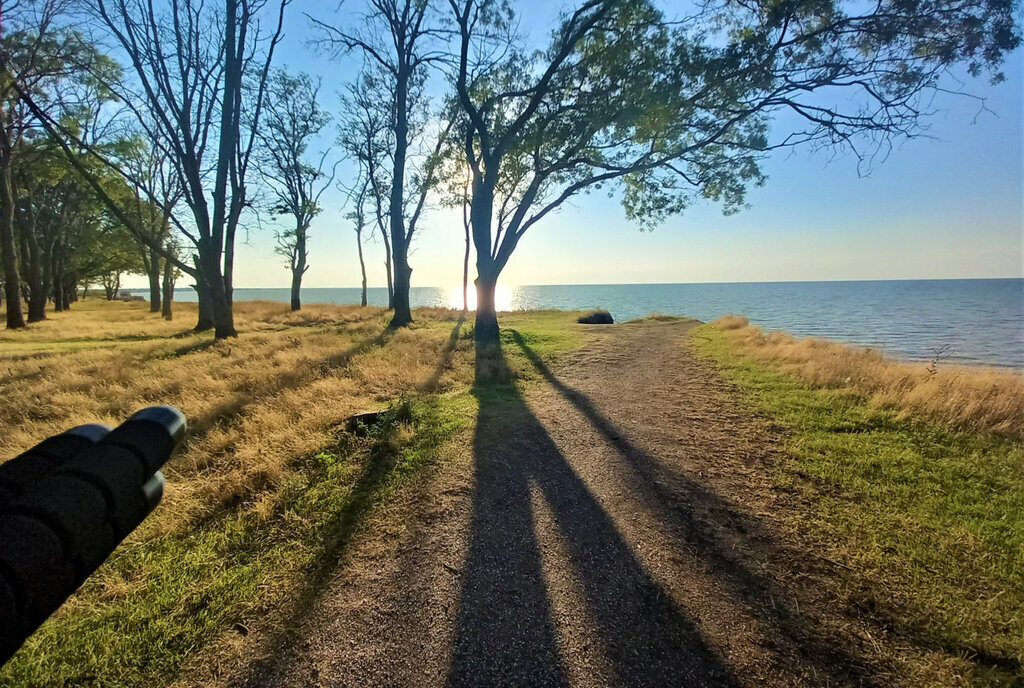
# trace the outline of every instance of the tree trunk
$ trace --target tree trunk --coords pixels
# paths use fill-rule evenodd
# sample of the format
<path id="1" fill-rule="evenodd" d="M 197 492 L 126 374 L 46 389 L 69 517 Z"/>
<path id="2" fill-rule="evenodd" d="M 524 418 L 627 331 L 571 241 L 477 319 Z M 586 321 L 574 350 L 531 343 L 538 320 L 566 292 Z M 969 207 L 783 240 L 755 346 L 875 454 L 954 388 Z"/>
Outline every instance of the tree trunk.
<path id="1" fill-rule="evenodd" d="M 477 344 L 490 344 L 499 342 L 499 329 L 496 315 L 495 298 L 497 274 L 481 275 L 475 280 L 477 294 L 477 305 L 475 323 L 474 337 Z"/>
<path id="2" fill-rule="evenodd" d="M 220 339 L 228 338 L 237 336 L 237 332 L 234 327 L 233 320 L 233 310 L 232 305 L 228 300 L 228 295 L 223 288 L 218 293 L 214 289 L 213 300 L 213 310 L 215 338 Z"/>
<path id="3" fill-rule="evenodd" d="M 361 240 L 361 231 L 356 230 L 358 255 L 361 272 L 361 307 L 367 307 L 367 276 Z"/>
<path id="4" fill-rule="evenodd" d="M 492 254 L 491 239 L 491 225 L 493 206 L 494 187 L 497 177 L 497 170 L 488 169 L 485 178 L 476 175 L 474 179 L 470 213 L 473 241 L 476 249 L 478 277 L 475 281 L 477 292 L 477 303 L 474 336 L 477 345 L 486 344 L 497 344 L 499 340 L 499 332 L 494 299 L 497 280 L 502 267 Z"/>
<path id="5" fill-rule="evenodd" d="M 196 277 L 196 282 L 193 286 L 197 293 L 198 311 L 198 318 L 196 326 L 194 328 L 195 331 L 206 331 L 214 328 L 214 315 L 212 309 L 212 302 L 208 290 L 205 286 L 201 277 Z"/>
<path id="6" fill-rule="evenodd" d="M 42 259 L 42 268 L 43 272 L 42 281 L 42 287 L 44 302 L 53 296 L 54 288 L 54 253 L 56 249 L 56 237 L 50 237 L 47 241 L 45 250 Z"/>
<path id="7" fill-rule="evenodd" d="M 301 301 L 300 296 L 302 272 L 296 269 L 292 269 L 292 275 L 290 305 L 292 311 L 297 311 L 301 309 Z"/>
<path id="8" fill-rule="evenodd" d="M 305 231 L 300 229 L 296 234 L 295 258 L 292 264 L 291 307 L 292 311 L 300 310 L 301 306 L 300 296 L 301 284 L 302 278 L 306 269 L 306 252 Z"/>
<path id="9" fill-rule="evenodd" d="M 213 328 L 217 339 L 232 337 L 237 335 L 233 322 L 233 312 L 229 295 L 225 287 L 225 281 L 221 273 L 220 264 L 221 252 L 210 248 L 208 239 L 205 245 L 201 244 L 199 248 L 197 284 L 201 284 L 202 288 L 199 292 L 199 321 L 195 329 L 202 330 Z"/>
<path id="10" fill-rule="evenodd" d="M 412 321 L 410 298 L 410 284 L 411 268 L 396 261 L 395 267 L 396 271 L 394 282 L 394 313 L 389 326 L 393 328 L 408 326 Z"/>
<path id="11" fill-rule="evenodd" d="M 19 272 L 14 233 L 14 200 L 10 177 L 9 160 L 0 165 L 0 250 L 3 262 L 6 298 L 6 325 L 9 330 L 26 327 L 20 292 L 21 281 Z"/>
<path id="12" fill-rule="evenodd" d="M 174 289 L 174 267 L 171 261 L 165 259 L 164 266 L 162 284 L 162 293 L 161 314 L 164 319 L 169 320 L 173 320 L 172 308 L 172 304 Z"/>
<path id="13" fill-rule="evenodd" d="M 149 250 L 148 272 L 150 296 L 150 313 L 161 312 L 161 258 L 159 252 L 151 246 Z"/>
<path id="14" fill-rule="evenodd" d="M 408 96 L 409 68 L 400 61 L 396 80 L 395 137 L 395 150 L 389 211 L 392 252 L 392 261 L 394 268 L 394 290 L 393 301 L 394 313 L 389 327 L 403 327 L 409 325 L 412 321 L 409 297 L 411 270 L 408 264 L 408 251 L 404 213 L 404 179 L 408 142 Z"/>
<path id="15" fill-rule="evenodd" d="M 468 282 L 470 251 L 470 224 L 468 217 L 464 217 L 465 239 L 464 269 L 463 282 L 463 311 L 468 313 Z M 465 204 L 464 211 L 465 213 Z"/>
<path id="16" fill-rule="evenodd" d="M 28 323 L 43 321 L 46 317 L 46 308 L 48 297 L 44 284 L 42 259 L 43 261 L 42 251 L 34 230 L 31 226 L 25 226 L 22 233 L 23 240 L 27 247 L 29 256 L 27 278 L 29 294 L 28 303 Z"/>
<path id="17" fill-rule="evenodd" d="M 52 295 L 54 304 L 53 309 L 56 313 L 66 310 L 64 295 L 64 261 L 59 249 L 55 248 L 52 260 L 53 260 L 53 291 Z"/>

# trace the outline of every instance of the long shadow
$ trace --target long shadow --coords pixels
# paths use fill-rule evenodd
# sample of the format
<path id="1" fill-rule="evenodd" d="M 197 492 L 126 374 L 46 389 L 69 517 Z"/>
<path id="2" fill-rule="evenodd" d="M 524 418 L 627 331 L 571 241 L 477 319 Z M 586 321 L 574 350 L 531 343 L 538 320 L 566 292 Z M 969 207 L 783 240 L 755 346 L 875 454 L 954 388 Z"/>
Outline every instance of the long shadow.
<path id="1" fill-rule="evenodd" d="M 247 668 L 243 681 L 246 686 L 264 685 L 267 676 L 272 676 L 285 648 L 295 640 L 301 621 L 309 615 L 324 594 L 352 537 L 378 501 L 383 485 L 397 462 L 398 456 L 395 452 L 371 449 L 369 457 L 349 491 L 345 506 L 330 516 L 324 527 L 328 537 L 315 548 L 313 560 L 305 571 L 300 592 L 289 609 L 286 623 L 274 625 L 273 629 L 261 643 L 266 650 L 262 658 Z"/>
<path id="2" fill-rule="evenodd" d="M 202 436 L 220 422 L 230 421 L 244 414 L 248 408 L 284 385 L 290 387 L 296 386 L 326 371 L 345 365 L 355 357 L 376 347 L 385 345 L 394 332 L 386 328 L 376 336 L 367 338 L 348 349 L 318 361 L 306 364 L 302 369 L 270 377 L 262 382 L 257 390 L 250 389 L 244 392 L 239 392 L 202 415 L 190 420 L 191 427 L 186 443 Z M 190 523 L 191 527 L 199 528 L 219 518 L 235 508 L 244 495 L 239 493 L 196 516 Z"/>
<path id="3" fill-rule="evenodd" d="M 474 440 L 475 484 L 470 541 L 460 598 L 449 685 L 568 685 L 569 678 L 542 571 L 541 550 L 531 506 L 531 491 L 539 492 L 549 507 L 584 598 L 586 619 L 573 619 L 568 625 L 592 624 L 614 677 L 623 685 L 726 686 L 737 685 L 718 656 L 706 645 L 698 628 L 649 575 L 590 490 L 574 471 L 513 385 L 480 383 L 473 390 L 480 404 Z M 477 369 L 500 369 L 505 360 L 500 350 L 478 351 Z"/>
<path id="4" fill-rule="evenodd" d="M 419 390 L 427 393 L 436 391 L 441 377 L 451 366 L 452 356 L 457 345 L 460 334 L 461 328 L 465 321 L 466 317 L 466 312 L 462 311 L 442 351 L 441 357 L 430 378 L 420 385 Z"/>
<path id="5" fill-rule="evenodd" d="M 216 339 L 207 339 L 191 344 L 182 346 L 175 349 L 166 357 L 171 358 L 179 358 L 191 354 L 207 350 L 216 343 Z"/>
<path id="6" fill-rule="evenodd" d="M 740 599 L 752 602 L 749 607 L 766 624 L 781 631 L 784 636 L 819 674 L 838 683 L 877 683 L 877 677 L 861 658 L 848 652 L 837 638 L 823 631 L 813 619 L 786 604 L 787 593 L 786 586 L 752 570 L 737 551 L 734 542 L 722 542 L 718 532 L 728 532 L 769 551 L 779 561 L 798 561 L 800 556 L 781 545 L 759 520 L 741 512 L 730 501 L 631 443 L 617 426 L 601 413 L 589 396 L 563 383 L 526 343 L 518 332 L 512 331 L 513 340 L 547 382 L 583 414 L 609 445 L 618 451 L 632 471 L 633 486 L 642 494 L 647 494 L 666 520 L 673 525 L 685 544 L 710 563 L 725 587 Z"/>
<path id="7" fill-rule="evenodd" d="M 352 487 L 348 501 L 349 507 L 332 515 L 324 528 L 330 535 L 317 551 L 293 605 L 288 611 L 286 623 L 277 625 L 272 633 L 261 643 L 267 650 L 262 658 L 254 662 L 246 669 L 242 684 L 246 686 L 265 686 L 268 676 L 272 682 L 288 647 L 296 642 L 301 621 L 309 615 L 323 597 L 344 555 L 345 550 L 356 531 L 378 502 L 381 489 L 396 463 L 399 456 L 392 451 L 378 451 L 371 449 L 369 458 Z M 395 330 L 387 328 L 379 335 L 329 359 L 334 364 L 341 364 L 362 352 L 387 342 Z M 457 342 L 459 331 L 465 319 L 464 313 L 453 330 L 436 369 L 443 372 Z M 421 386 L 426 387 L 431 381 L 440 376 L 439 371 Z"/>
<path id="8" fill-rule="evenodd" d="M 244 413 L 251 404 L 281 388 L 298 386 L 325 373 L 348 364 L 356 356 L 386 344 L 393 334 L 393 330 L 384 327 L 377 335 L 365 338 L 347 349 L 317 361 L 304 362 L 298 369 L 283 372 L 265 377 L 254 388 L 246 381 L 246 390 L 236 391 L 231 397 L 202 415 L 190 420 L 190 424 L 194 429 L 193 436 L 204 433 L 217 423 L 231 420 Z"/>

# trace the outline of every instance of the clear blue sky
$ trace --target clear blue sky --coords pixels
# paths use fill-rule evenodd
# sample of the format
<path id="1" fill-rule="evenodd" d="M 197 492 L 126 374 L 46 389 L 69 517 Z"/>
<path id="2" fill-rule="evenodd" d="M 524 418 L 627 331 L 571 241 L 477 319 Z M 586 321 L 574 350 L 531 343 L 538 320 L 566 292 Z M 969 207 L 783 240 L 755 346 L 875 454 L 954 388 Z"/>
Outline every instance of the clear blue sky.
<path id="1" fill-rule="evenodd" d="M 854 158 L 831 159 L 804 151 L 782 153 L 767 162 L 768 184 L 749 195 L 750 210 L 725 218 L 714 205 L 696 207 L 647 233 L 627 221 L 616 202 L 602 195 L 584 196 L 528 231 L 501 279 L 505 285 L 532 284 L 754 281 L 856 279 L 1024 277 L 1024 193 L 1022 135 L 1022 56 L 1019 51 L 1006 64 L 1007 83 L 992 87 L 985 79 L 968 81 L 967 90 L 986 98 L 989 111 L 980 113 L 977 101 L 945 95 L 935 98 L 939 114 L 930 121 L 930 137 L 907 141 L 865 177 L 859 177 Z M 343 214 L 341 193 L 327 195 L 324 212 L 312 226 L 310 267 L 303 284 L 310 287 L 355 286 L 360 282 L 354 235 Z M 461 215 L 435 210 L 424 220 L 412 254 L 413 286 L 448 286 L 461 283 L 462 237 Z M 281 48 L 279 63 L 323 77 L 323 97 L 333 106 L 337 92 L 358 66 L 352 59 L 333 62 L 305 44 L 311 32 L 302 11 L 324 18 L 334 17 L 327 3 L 297 2 L 291 5 L 287 37 Z M 289 271 L 273 250 L 272 230 L 255 231 L 237 253 L 236 287 L 286 287 L 289 283 Z M 366 243 L 370 285 L 383 286 L 383 249 L 379 242 Z M 350 0 L 339 21 L 348 21 L 359 0 Z M 340 175 L 351 175 L 351 168 L 342 165 Z"/>

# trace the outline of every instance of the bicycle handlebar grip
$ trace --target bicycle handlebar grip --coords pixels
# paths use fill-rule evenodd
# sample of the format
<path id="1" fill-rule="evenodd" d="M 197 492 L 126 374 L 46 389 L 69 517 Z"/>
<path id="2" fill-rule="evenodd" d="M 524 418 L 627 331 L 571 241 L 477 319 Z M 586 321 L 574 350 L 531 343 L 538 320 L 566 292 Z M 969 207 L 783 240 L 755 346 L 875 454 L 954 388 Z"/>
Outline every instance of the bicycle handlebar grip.
<path id="1" fill-rule="evenodd" d="M 165 480 L 160 470 L 185 435 L 186 417 L 172 406 L 152 406 L 139 411 L 114 430 L 98 424 L 83 425 L 47 439 L 26 452 L 0 466 L 0 664 L 7 661 L 30 634 L 63 603 L 160 502 Z"/>

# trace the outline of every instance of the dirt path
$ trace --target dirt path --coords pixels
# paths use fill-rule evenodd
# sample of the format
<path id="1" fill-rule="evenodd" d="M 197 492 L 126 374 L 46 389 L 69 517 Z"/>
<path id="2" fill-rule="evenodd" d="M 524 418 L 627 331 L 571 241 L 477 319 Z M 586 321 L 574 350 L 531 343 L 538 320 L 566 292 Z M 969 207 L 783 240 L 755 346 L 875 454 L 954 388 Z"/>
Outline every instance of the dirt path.
<path id="1" fill-rule="evenodd" d="M 799 538 L 774 517 L 780 493 L 769 480 L 775 442 L 762 425 L 733 400 L 731 387 L 686 348 L 687 323 L 653 323 L 600 328 L 593 342 L 549 370 L 520 339 L 516 341 L 545 378 L 524 397 L 482 398 L 472 444 L 377 515 L 287 648 L 247 673 L 246 685 L 403 686 L 473 685 L 698 686 L 884 685 L 888 679 L 880 669 L 866 665 L 866 635 L 827 604 L 818 582 L 828 569 L 794 544 Z"/>

